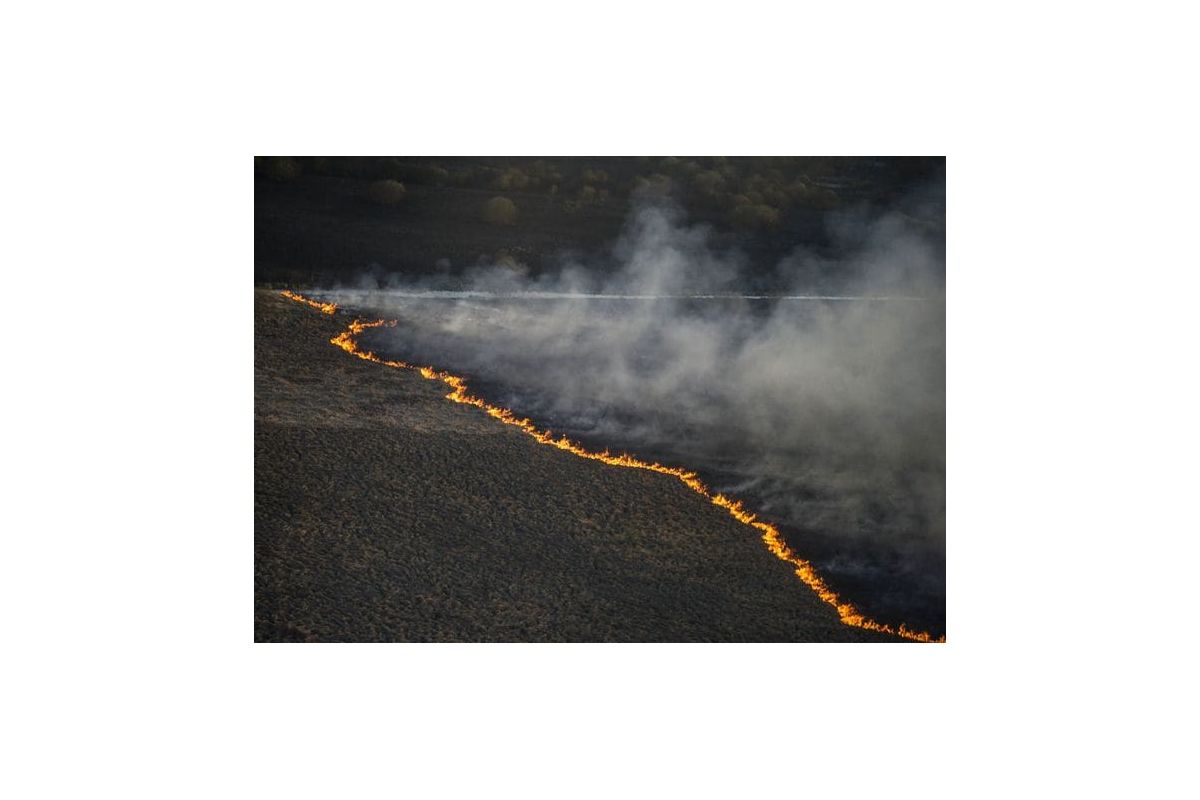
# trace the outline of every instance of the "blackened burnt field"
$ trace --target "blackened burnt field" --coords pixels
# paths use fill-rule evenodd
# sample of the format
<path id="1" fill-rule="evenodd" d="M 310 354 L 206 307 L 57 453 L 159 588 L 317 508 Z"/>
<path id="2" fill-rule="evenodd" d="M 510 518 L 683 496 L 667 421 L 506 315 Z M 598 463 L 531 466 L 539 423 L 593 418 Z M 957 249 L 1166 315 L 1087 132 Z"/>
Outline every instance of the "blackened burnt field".
<path id="1" fill-rule="evenodd" d="M 843 625 L 836 611 L 797 579 L 792 568 L 769 553 L 753 530 L 667 475 L 609 466 L 545 446 L 473 408 L 446 402 L 444 384 L 349 356 L 328 342 L 350 322 L 348 315 L 325 315 L 261 289 L 255 293 L 255 639 L 262 641 L 893 641 L 895 637 Z"/>
<path id="2" fill-rule="evenodd" d="M 396 324 L 364 330 L 361 346 L 387 359 L 439 366 L 465 377 L 480 396 L 594 452 L 609 451 L 693 471 L 712 490 L 741 500 L 775 526 L 794 552 L 816 565 L 825 584 L 872 619 L 897 629 L 901 624 L 937 635 L 944 634 L 944 305 L 935 299 L 694 296 L 683 298 L 608 295 L 361 292 L 343 291 L 317 294 Z"/>

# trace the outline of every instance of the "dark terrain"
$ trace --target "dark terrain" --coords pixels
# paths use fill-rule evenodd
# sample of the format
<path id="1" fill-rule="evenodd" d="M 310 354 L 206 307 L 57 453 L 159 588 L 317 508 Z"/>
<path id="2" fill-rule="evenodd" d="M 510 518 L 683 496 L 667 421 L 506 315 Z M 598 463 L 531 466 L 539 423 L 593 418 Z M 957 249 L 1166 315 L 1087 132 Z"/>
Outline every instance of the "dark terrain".
<path id="1" fill-rule="evenodd" d="M 830 212 L 870 213 L 882 209 L 899 213 L 940 237 L 944 228 L 944 158 L 650 158 L 406 158 L 259 157 L 255 166 L 255 285 L 335 286 L 384 284 L 394 278 L 431 280 L 447 288 L 459 288 L 463 272 L 479 266 L 505 265 L 534 276 L 556 269 L 565 258 L 605 271 L 608 251 L 638 199 L 670 197 L 682 207 L 690 220 L 712 227 L 712 246 L 742 253 L 750 266 L 742 291 L 769 291 L 775 288 L 774 264 L 799 246 L 834 257 L 840 245 L 828 226 Z M 512 219 L 487 219 L 484 209 L 488 201 L 499 196 L 513 203 Z M 400 184 L 395 197 L 379 194 L 381 184 Z M 818 282 L 839 276 L 813 276 Z"/>
<path id="2" fill-rule="evenodd" d="M 444 387 L 413 374 L 354 359 L 327 342 L 350 318 L 326 316 L 260 289 L 255 294 L 255 641 L 893 641 L 890 637 L 849 628 L 764 547 L 753 532 L 667 476 L 600 465 L 542 445 L 472 409 L 444 401 Z"/>
<path id="3" fill-rule="evenodd" d="M 832 588 L 877 622 L 945 634 L 944 415 L 937 400 L 945 385 L 937 380 L 944 353 L 922 349 L 945 340 L 933 303 L 886 308 L 880 302 L 854 316 L 873 321 L 911 316 L 923 322 L 903 328 L 904 345 L 886 356 L 893 377 L 882 405 L 852 414 L 819 413 L 826 393 L 796 398 L 805 381 L 788 378 L 784 366 L 761 370 L 760 382 L 729 358 L 712 358 L 712 374 L 693 362 L 680 382 L 662 378 L 689 350 L 655 344 L 680 331 L 693 348 L 703 319 L 727 321 L 714 339 L 737 352 L 738 323 L 768 318 L 788 333 L 785 346 L 774 346 L 780 358 L 793 363 L 806 359 L 803 321 L 845 309 L 845 304 L 785 303 L 722 301 L 657 302 L 601 300 L 391 300 L 381 293 L 378 306 L 355 306 L 353 297 L 329 296 L 371 317 L 398 319 L 398 326 L 365 331 L 361 344 L 386 358 L 438 366 L 466 377 L 477 394 L 598 451 L 628 452 L 645 460 L 694 469 L 710 488 L 737 497 L 780 527 L 787 542 L 815 565 Z M 668 320 L 617 351 L 634 353 L 639 377 L 615 390 L 613 381 L 629 374 L 612 367 L 612 349 L 591 346 L 581 331 L 633 330 L 648 318 Z M 844 352 L 839 371 L 822 381 L 829 385 L 879 364 L 854 363 L 854 353 Z M 784 399 L 784 409 L 767 426 L 755 419 Z M 520 334 L 548 321 L 553 334 L 525 338 Z M 910 380 L 930 388 L 915 399 Z M 885 446 L 884 441 L 899 435 L 904 444 Z M 872 388 L 888 381 L 876 372 Z M 798 420 L 807 413 L 814 422 L 801 426 Z M 853 339 L 849 325 L 839 333 Z M 579 328 L 558 322 L 569 317 Z"/>

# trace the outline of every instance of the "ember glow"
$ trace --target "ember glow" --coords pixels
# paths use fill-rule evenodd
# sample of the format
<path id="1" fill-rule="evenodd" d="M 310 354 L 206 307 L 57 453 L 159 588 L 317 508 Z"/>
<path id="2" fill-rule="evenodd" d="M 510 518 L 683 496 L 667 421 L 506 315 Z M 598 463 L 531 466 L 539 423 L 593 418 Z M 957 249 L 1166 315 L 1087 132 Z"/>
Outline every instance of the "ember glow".
<path id="1" fill-rule="evenodd" d="M 614 455 L 608 451 L 590 451 L 563 435 L 557 437 L 550 431 L 537 428 L 530 419 L 518 417 L 511 410 L 493 405 L 469 392 L 465 379 L 429 366 L 421 366 L 382 358 L 373 352 L 359 347 L 356 337 L 368 329 L 397 326 L 397 320 L 355 321 L 329 341 L 353 356 L 392 368 L 412 370 L 428 380 L 440 381 L 452 389 L 445 398 L 456 403 L 476 407 L 503 423 L 515 427 L 541 444 L 555 447 L 582 458 L 620 467 L 639 469 L 673 476 L 690 489 L 726 511 L 738 521 L 755 529 L 770 552 L 793 567 L 795 574 L 826 603 L 836 608 L 842 624 L 896 636 L 918 642 L 944 642 L 946 637 L 935 638 L 927 632 L 913 631 L 902 624 L 897 628 L 871 620 L 835 593 L 818 574 L 811 563 L 797 555 L 786 543 L 776 526 L 760 519 L 740 501 L 712 491 L 701 481 L 696 473 L 685 469 L 642 460 L 624 453 Z M 289 291 L 282 291 L 283 296 L 332 315 L 338 309 L 335 304 L 318 302 Z"/>

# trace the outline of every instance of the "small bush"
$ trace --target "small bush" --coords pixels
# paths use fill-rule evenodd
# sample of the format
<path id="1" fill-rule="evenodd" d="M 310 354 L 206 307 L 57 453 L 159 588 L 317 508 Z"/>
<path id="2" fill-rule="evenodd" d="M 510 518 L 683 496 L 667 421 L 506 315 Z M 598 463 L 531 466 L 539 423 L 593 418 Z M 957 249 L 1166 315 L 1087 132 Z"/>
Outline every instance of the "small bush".
<path id="1" fill-rule="evenodd" d="M 513 277 L 524 277 L 528 275 L 529 271 L 529 266 L 505 248 L 497 252 L 493 260 L 493 267 L 496 272 L 500 274 L 506 274 Z"/>
<path id="2" fill-rule="evenodd" d="M 562 176 L 560 171 L 556 166 L 547 163 L 539 159 L 530 164 L 527 171 L 532 181 L 537 184 L 548 187 L 558 185 L 562 180 Z"/>
<path id="3" fill-rule="evenodd" d="M 450 177 L 449 171 L 444 168 L 433 163 L 421 163 L 406 159 L 394 157 L 384 157 L 375 160 L 371 167 L 371 177 L 388 179 L 420 185 L 442 185 L 448 182 Z"/>
<path id="4" fill-rule="evenodd" d="M 809 184 L 803 181 L 797 180 L 788 188 L 788 192 L 793 202 L 802 207 L 819 210 L 829 210 L 838 205 L 838 198 L 836 194 L 826 189 Z"/>
<path id="5" fill-rule="evenodd" d="M 586 184 L 598 184 L 608 182 L 609 178 L 608 174 L 603 170 L 599 170 L 585 169 L 582 174 L 582 181 Z"/>
<path id="6" fill-rule="evenodd" d="M 757 196 L 757 201 L 777 208 L 788 205 L 790 201 L 787 185 L 781 173 L 777 170 L 769 170 L 763 173 L 752 176 L 745 184 L 747 190 L 746 194 L 750 195 L 753 200 Z"/>
<path id="7" fill-rule="evenodd" d="M 448 170 L 435 164 L 423 164 L 411 166 L 406 172 L 407 179 L 414 183 L 432 185 L 443 185 L 449 182 L 450 174 Z"/>
<path id="8" fill-rule="evenodd" d="M 483 205 L 483 219 L 490 224 L 503 225 L 515 225 L 518 217 L 518 210 L 516 204 L 507 197 L 498 196 L 490 199 Z"/>
<path id="9" fill-rule="evenodd" d="M 759 229 L 776 227 L 779 223 L 780 215 L 779 210 L 760 202 L 755 202 L 745 195 L 739 195 L 735 199 L 731 214 L 731 220 L 736 226 Z"/>
<path id="10" fill-rule="evenodd" d="M 406 192 L 404 184 L 396 180 L 388 179 L 376 181 L 370 184 L 368 191 L 369 198 L 376 203 L 390 205 L 398 203 L 404 199 Z"/>
<path id="11" fill-rule="evenodd" d="M 606 201 L 609 194 L 607 189 L 598 189 L 594 186 L 586 185 L 580 189 L 578 196 L 578 204 L 581 206 L 588 206 L 600 204 Z"/>
<path id="12" fill-rule="evenodd" d="M 672 180 L 666 175 L 655 173 L 645 177 L 639 176 L 634 179 L 632 190 L 636 193 L 657 197 L 666 196 L 672 193 L 674 188 Z"/>
<path id="13" fill-rule="evenodd" d="M 513 167 L 509 167 L 498 174 L 493 181 L 493 188 L 501 190 L 523 190 L 529 187 L 531 180 L 529 176 L 519 168 Z"/>
<path id="14" fill-rule="evenodd" d="M 713 170 L 696 173 L 692 180 L 694 189 L 701 195 L 711 199 L 719 196 L 725 192 L 725 178 L 719 173 Z"/>

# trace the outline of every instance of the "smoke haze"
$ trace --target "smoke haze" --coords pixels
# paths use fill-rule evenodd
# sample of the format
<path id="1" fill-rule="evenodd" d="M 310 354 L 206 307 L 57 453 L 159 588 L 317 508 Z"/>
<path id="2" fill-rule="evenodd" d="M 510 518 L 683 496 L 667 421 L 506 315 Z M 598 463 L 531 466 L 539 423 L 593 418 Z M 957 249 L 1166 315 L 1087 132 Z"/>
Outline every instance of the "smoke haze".
<path id="1" fill-rule="evenodd" d="M 632 213 L 605 269 L 566 261 L 554 272 L 529 277 L 519 264 L 503 263 L 472 269 L 465 275 L 466 291 L 430 293 L 430 284 L 399 282 L 325 293 L 341 305 L 399 320 L 398 328 L 373 330 L 363 343 L 382 355 L 462 373 L 488 399 L 598 448 L 623 450 L 697 470 L 711 486 L 747 500 L 751 507 L 779 523 L 795 551 L 813 560 L 835 588 L 881 620 L 944 631 L 945 445 L 945 333 L 944 260 L 939 239 L 910 218 L 842 215 L 831 223 L 838 246 L 832 254 L 797 251 L 770 268 L 770 297 L 743 291 L 763 279 L 737 251 L 715 251 L 705 227 L 689 225 L 676 208 L 655 203 Z"/>

